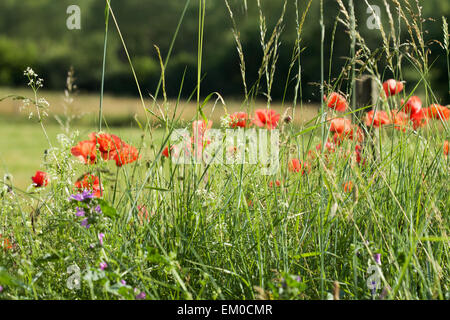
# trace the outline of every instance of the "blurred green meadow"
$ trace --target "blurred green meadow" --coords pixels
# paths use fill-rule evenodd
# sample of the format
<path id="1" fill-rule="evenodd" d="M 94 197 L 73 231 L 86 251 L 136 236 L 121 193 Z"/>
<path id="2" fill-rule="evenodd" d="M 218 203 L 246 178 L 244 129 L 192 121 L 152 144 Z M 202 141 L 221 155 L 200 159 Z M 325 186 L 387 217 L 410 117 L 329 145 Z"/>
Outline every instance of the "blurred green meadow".
<path id="1" fill-rule="evenodd" d="M 42 165 L 45 150 L 49 149 L 49 145 L 39 125 L 30 120 L 29 123 L 9 121 L 3 115 L 0 124 L 0 134 L 3 138 L 0 141 L 0 174 L 2 179 L 7 172 L 12 176 L 14 186 L 24 190 L 32 183 L 31 178 L 35 173 L 36 170 L 43 170 Z M 114 127 L 113 131 L 131 143 L 137 144 L 140 140 L 141 130 L 134 128 Z M 48 134 L 53 146 L 58 147 L 58 142 L 57 135 L 63 133 L 59 125 L 51 124 L 46 126 Z M 72 129 L 80 131 L 80 139 L 87 139 L 87 135 L 97 129 L 93 126 L 77 126 Z M 158 140 L 161 135 L 157 134 Z"/>
<path id="2" fill-rule="evenodd" d="M 22 109 L 23 101 L 11 99 L 0 100 L 0 135 L 5 138 L 0 140 L 0 178 L 9 173 L 13 178 L 13 183 L 16 187 L 24 189 L 31 184 L 31 177 L 41 166 L 45 150 L 50 147 L 35 116 L 30 118 L 27 109 Z M 98 129 L 98 118 L 99 96 L 95 94 L 85 93 L 75 95 L 71 104 L 65 110 L 64 92 L 43 90 L 39 92 L 50 104 L 48 117 L 44 121 L 50 140 L 55 147 L 58 143 L 57 135 L 65 133 L 65 128 L 56 120 L 56 116 L 64 122 L 67 116 L 74 116 L 70 126 L 70 131 L 79 131 L 79 140 L 87 139 L 88 134 Z M 122 137 L 131 144 L 139 145 L 143 131 L 136 120 L 140 123 L 145 123 L 145 112 L 139 98 L 105 95 L 104 100 L 104 130 Z M 179 104 L 176 116 L 179 120 L 180 127 L 195 117 L 197 104 L 183 100 Z M 295 111 L 294 124 L 298 127 L 314 118 L 317 114 L 318 106 L 309 104 L 301 108 L 297 107 Z M 205 107 L 205 112 L 212 121 L 215 127 L 220 126 L 221 118 L 224 114 L 224 108 L 219 102 L 214 108 L 214 101 Z M 147 112 L 154 127 L 153 141 L 148 138 L 144 141 L 147 148 L 153 145 L 160 146 L 163 132 L 157 118 Z M 11 95 L 27 97 L 31 92 L 25 88 L 21 89 L 8 88 L 2 87 L 0 91 L 0 99 Z M 241 105 L 238 101 L 232 100 L 226 106 L 226 110 L 230 114 L 241 109 Z M 272 108 L 282 114 L 287 113 L 292 114 L 292 108 L 275 103 Z M 159 113 L 159 108 L 148 99 L 146 106 L 157 114 Z M 168 103 L 169 111 L 174 109 L 177 101 L 173 100 Z M 255 104 L 254 108 L 265 107 L 265 102 Z M 148 149 L 146 154 L 150 154 Z"/>

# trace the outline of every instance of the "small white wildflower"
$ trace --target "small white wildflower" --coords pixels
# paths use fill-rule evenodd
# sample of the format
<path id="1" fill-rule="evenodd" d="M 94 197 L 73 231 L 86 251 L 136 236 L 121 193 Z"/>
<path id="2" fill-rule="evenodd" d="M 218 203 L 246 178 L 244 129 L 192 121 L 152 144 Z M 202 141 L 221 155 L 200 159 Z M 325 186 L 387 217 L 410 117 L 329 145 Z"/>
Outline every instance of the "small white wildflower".
<path id="1" fill-rule="evenodd" d="M 22 100 L 22 104 L 19 108 L 19 111 L 22 111 L 26 109 L 30 106 L 31 102 L 31 100 L 29 99 L 24 99 Z"/>
<path id="2" fill-rule="evenodd" d="M 38 105 L 42 107 L 49 107 L 50 105 L 48 101 L 44 98 L 39 98 L 38 101 Z"/>
<path id="3" fill-rule="evenodd" d="M 220 118 L 221 127 L 227 128 L 229 127 L 230 119 L 228 115 L 225 115 Z"/>
<path id="4" fill-rule="evenodd" d="M 338 203 L 336 202 L 334 202 L 330 210 L 330 216 L 331 218 L 335 216 L 338 208 Z"/>
<path id="5" fill-rule="evenodd" d="M 208 192 L 204 189 L 199 189 L 197 190 L 196 191 L 196 195 L 204 197 L 202 196 L 205 196 L 207 193 Z"/>
<path id="6" fill-rule="evenodd" d="M 7 185 L 3 185 L 0 190 L 0 194 L 2 197 L 8 193 L 9 191 L 9 187 Z"/>
<path id="7" fill-rule="evenodd" d="M 24 71 L 24 75 L 31 77 L 36 77 L 37 75 L 33 70 L 31 67 L 26 67 L 28 68 Z"/>
<path id="8" fill-rule="evenodd" d="M 71 145 L 72 143 L 72 141 L 64 134 L 58 134 L 57 137 L 57 139 L 60 145 L 65 148 Z"/>
<path id="9" fill-rule="evenodd" d="M 289 208 L 289 204 L 286 200 L 285 202 L 281 201 L 279 203 L 279 207 L 285 207 L 287 209 Z"/>
<path id="10" fill-rule="evenodd" d="M 36 82 L 36 86 L 39 87 L 41 87 L 42 89 L 43 85 L 43 79 L 39 78 Z"/>
<path id="11" fill-rule="evenodd" d="M 3 178 L 5 185 L 6 183 L 6 181 L 11 181 L 12 183 L 13 179 L 13 176 L 11 174 L 7 173 L 5 173 Z"/>

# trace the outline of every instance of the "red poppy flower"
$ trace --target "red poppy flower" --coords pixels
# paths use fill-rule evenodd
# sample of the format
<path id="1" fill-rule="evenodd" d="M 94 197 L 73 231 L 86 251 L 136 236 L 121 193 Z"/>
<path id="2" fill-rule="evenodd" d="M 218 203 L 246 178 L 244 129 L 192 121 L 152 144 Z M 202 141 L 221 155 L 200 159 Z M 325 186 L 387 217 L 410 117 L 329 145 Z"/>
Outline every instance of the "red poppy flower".
<path id="1" fill-rule="evenodd" d="M 115 152 L 119 149 L 122 143 L 123 143 L 121 139 L 115 135 L 110 134 L 106 133 L 91 133 L 89 136 L 92 142 L 99 144 L 99 151 L 101 152 L 103 160 L 113 160 L 115 156 Z"/>
<path id="2" fill-rule="evenodd" d="M 420 98 L 416 96 L 413 96 L 409 98 L 405 105 L 403 98 L 401 101 L 401 104 L 404 105 L 402 109 L 405 113 L 411 116 L 417 113 L 421 110 L 422 106 L 422 103 Z"/>
<path id="3" fill-rule="evenodd" d="M 162 152 L 162 155 L 167 158 L 169 158 L 169 148 L 167 145 Z"/>
<path id="4" fill-rule="evenodd" d="M 394 128 L 397 130 L 400 130 L 404 132 L 406 131 L 406 128 L 409 122 L 409 118 L 407 114 L 406 113 L 402 111 L 398 112 L 396 110 L 392 110 L 391 113 L 392 123 L 394 124 Z"/>
<path id="5" fill-rule="evenodd" d="M 75 182 L 75 186 L 79 191 L 86 190 L 94 191 L 94 197 L 100 198 L 102 196 L 102 192 L 103 192 L 102 188 L 100 185 L 99 177 L 95 176 L 91 174 L 86 174 L 83 178 Z"/>
<path id="6" fill-rule="evenodd" d="M 307 154 L 307 159 L 311 161 L 314 161 L 316 158 L 316 154 L 313 150 L 309 150 Z"/>
<path id="7" fill-rule="evenodd" d="M 268 128 L 269 130 L 274 129 L 277 127 L 280 117 L 280 113 L 279 115 L 276 111 L 269 109 L 259 109 L 255 110 L 255 117 L 252 123 L 259 127 L 263 128 L 264 127 Z"/>
<path id="8" fill-rule="evenodd" d="M 302 175 L 303 173 L 304 175 L 305 169 L 307 173 L 311 173 L 312 167 L 311 163 L 308 161 L 304 161 L 303 164 L 303 170 Z"/>
<path id="9" fill-rule="evenodd" d="M 96 146 L 95 142 L 87 140 L 86 141 L 82 141 L 77 144 L 76 146 L 71 148 L 71 153 L 76 157 L 86 164 L 92 164 L 96 162 Z"/>
<path id="10" fill-rule="evenodd" d="M 330 132 L 334 132 L 340 134 L 349 134 L 352 130 L 352 124 L 350 119 L 340 118 L 335 118 L 331 120 L 330 125 Z"/>
<path id="11" fill-rule="evenodd" d="M 282 186 L 281 185 L 281 182 L 278 180 L 275 181 L 275 186 L 278 187 Z M 272 188 L 273 186 L 273 181 L 270 181 L 269 183 L 269 187 Z"/>
<path id="12" fill-rule="evenodd" d="M 123 142 L 119 148 L 114 154 L 114 158 L 117 167 L 121 167 L 122 165 L 131 163 L 137 160 L 139 156 L 139 154 L 138 150 L 134 147 Z"/>
<path id="13" fill-rule="evenodd" d="M 390 122 L 388 114 L 384 111 L 379 111 L 375 112 L 375 110 L 371 110 L 366 114 L 365 119 L 365 123 L 367 126 L 371 126 L 373 122 L 373 127 L 379 127 L 383 125 L 387 125 L 391 123 Z"/>
<path id="14" fill-rule="evenodd" d="M 329 97 L 324 96 L 324 100 L 329 108 L 334 109 L 339 112 L 345 112 L 348 107 L 348 104 L 344 96 L 343 96 L 338 93 L 335 92 L 331 93 Z"/>
<path id="15" fill-rule="evenodd" d="M 299 159 L 292 159 L 289 161 L 289 165 L 288 165 L 290 173 L 291 172 L 295 172 L 297 173 L 302 172 L 302 174 L 304 174 L 304 170 L 302 170 L 302 164 Z"/>
<path id="16" fill-rule="evenodd" d="M 163 157 L 168 158 L 172 156 L 172 158 L 178 158 L 180 154 L 180 149 L 178 145 L 171 145 L 170 149 L 170 151 L 168 146 L 165 147 L 161 153 Z M 190 156 L 191 152 L 191 147 L 188 143 L 188 145 L 185 149 L 185 153 L 187 157 Z"/>
<path id="17" fill-rule="evenodd" d="M 248 114 L 244 112 L 236 112 L 231 115 L 230 116 L 230 120 L 231 120 L 229 124 L 231 128 L 234 128 L 239 127 L 244 128 L 247 126 L 248 120 Z"/>
<path id="18" fill-rule="evenodd" d="M 345 131 L 341 133 L 336 132 L 333 137 L 334 144 L 337 145 L 341 145 L 341 144 L 344 140 L 345 139 L 353 140 L 358 139 L 356 140 L 360 143 L 364 141 L 364 135 L 362 129 L 357 126 L 352 126 L 350 130 Z"/>
<path id="19" fill-rule="evenodd" d="M 193 144 L 201 145 L 203 146 L 205 138 L 205 135 L 208 130 L 211 129 L 213 123 L 210 119 L 206 122 L 203 120 L 193 121 L 193 135 L 192 140 L 191 138 Z"/>
<path id="20" fill-rule="evenodd" d="M 141 226 L 144 222 L 149 222 L 152 215 L 153 217 L 154 213 L 155 212 L 151 212 L 149 216 L 149 213 L 146 207 L 147 206 L 142 205 L 138 205 L 137 207 L 138 211 L 138 215 Z"/>
<path id="21" fill-rule="evenodd" d="M 449 142 L 450 141 L 446 140 L 445 139 L 443 147 L 443 151 L 445 156 L 448 156 L 449 152 Z"/>
<path id="22" fill-rule="evenodd" d="M 345 136 L 344 134 L 335 133 L 333 137 L 334 144 L 335 144 L 339 146 L 340 146 L 344 140 Z"/>
<path id="23" fill-rule="evenodd" d="M 332 143 L 328 141 L 325 143 L 325 147 L 330 153 L 335 152 L 335 145 Z M 319 152 L 321 152 L 322 148 L 321 144 L 319 144 L 316 146 L 316 150 Z"/>
<path id="24" fill-rule="evenodd" d="M 202 158 L 203 150 L 204 146 L 210 143 L 210 141 L 205 141 L 205 136 L 207 132 L 212 126 L 213 122 L 210 120 L 206 121 L 206 122 L 203 120 L 193 121 L 193 135 L 191 138 L 191 142 L 193 145 L 195 152 L 195 156 L 197 160 L 203 159 Z M 187 153 L 191 151 L 191 146 L 189 145 L 185 146 L 189 149 L 184 151 Z"/>
<path id="25" fill-rule="evenodd" d="M 450 118 L 450 109 L 447 108 L 447 107 L 437 104 L 432 104 L 428 109 L 428 114 L 429 118 L 436 119 L 442 119 L 448 121 Z"/>
<path id="26" fill-rule="evenodd" d="M 395 79 L 389 79 L 383 83 L 383 88 L 385 93 L 387 97 L 395 95 L 399 93 L 403 90 L 403 86 L 404 87 L 402 82 L 394 80 Z"/>
<path id="27" fill-rule="evenodd" d="M 9 250 L 13 248 L 11 244 L 9 239 L 7 237 L 3 237 L 1 233 L 0 236 L 0 248 L 3 248 L 4 251 Z"/>
<path id="28" fill-rule="evenodd" d="M 49 179 L 48 178 L 47 173 L 38 170 L 37 172 L 36 170 L 35 176 L 31 177 L 34 186 L 37 187 L 47 186 L 48 184 Z"/>
<path id="29" fill-rule="evenodd" d="M 343 184 L 343 186 L 344 192 L 349 193 L 353 190 L 353 185 L 352 181 L 349 181 Z"/>
<path id="30" fill-rule="evenodd" d="M 361 154 L 361 152 L 357 149 L 355 152 L 356 158 L 356 162 L 359 164 L 360 163 L 362 159 Z"/>
<path id="31" fill-rule="evenodd" d="M 356 145 L 355 147 L 355 151 L 356 161 L 358 164 L 361 164 L 362 158 L 362 147 L 360 145 Z M 363 167 L 366 163 L 366 159 L 364 159 L 362 163 Z"/>
<path id="32" fill-rule="evenodd" d="M 207 130 L 211 129 L 213 122 L 214 121 L 208 120 L 206 121 L 202 120 L 196 120 L 198 121 L 194 121 L 192 125 L 193 128 L 194 138 L 195 136 L 202 137 L 202 139 L 207 131 Z"/>
<path id="33" fill-rule="evenodd" d="M 363 130 L 358 126 L 355 127 L 356 131 L 356 140 L 361 143 L 363 142 L 365 137 L 364 134 Z M 352 140 L 354 140 L 353 138 L 352 136 Z"/>
<path id="34" fill-rule="evenodd" d="M 308 153 L 308 157 L 306 158 L 310 161 L 314 161 L 315 160 L 317 155 L 321 154 L 322 149 L 322 145 L 319 143 L 320 144 L 316 145 L 316 151 L 310 150 Z M 328 153 L 334 153 L 335 151 L 335 146 L 333 142 L 327 141 L 325 144 L 325 151 L 328 151 Z M 326 153 L 325 156 L 326 159 L 328 157 Z"/>
<path id="35" fill-rule="evenodd" d="M 426 109 L 422 109 L 417 112 L 413 114 L 410 116 L 410 120 L 413 122 L 413 126 L 414 130 L 418 129 L 419 127 L 423 127 L 427 124 L 429 120 L 428 115 L 428 110 Z"/>

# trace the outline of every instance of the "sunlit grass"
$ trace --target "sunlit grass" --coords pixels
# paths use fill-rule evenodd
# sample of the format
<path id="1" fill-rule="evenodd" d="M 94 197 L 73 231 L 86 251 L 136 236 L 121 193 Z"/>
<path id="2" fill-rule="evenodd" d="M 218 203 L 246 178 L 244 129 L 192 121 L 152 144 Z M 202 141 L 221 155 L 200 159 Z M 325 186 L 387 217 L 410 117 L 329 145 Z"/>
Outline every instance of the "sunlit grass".
<path id="1" fill-rule="evenodd" d="M 350 117 L 355 108 L 354 87 L 357 67 L 370 73 L 380 85 L 385 79 L 356 28 L 353 8 L 339 0 L 342 24 L 352 33 L 352 60 L 330 89 L 322 83 L 321 92 L 345 91 L 353 101 L 347 114 L 338 113 L 326 103 L 312 108 L 301 101 L 301 41 L 294 44 L 290 74 L 298 65 L 298 74 L 289 79 L 298 81 L 294 102 L 274 102 L 270 95 L 283 28 L 284 8 L 275 27 L 269 29 L 259 0 L 261 45 L 264 55 L 256 84 L 245 84 L 244 102 L 229 101 L 211 93 L 203 104 L 199 85 L 195 103 L 173 100 L 103 97 L 104 130 L 137 147 L 141 153 L 129 163 L 121 166 L 105 158 L 81 162 L 73 156 L 72 147 L 98 127 L 98 95 L 82 95 L 73 102 L 71 112 L 83 114 L 86 122 L 73 123 L 66 133 L 66 139 L 55 138 L 63 130 L 50 119 L 61 111 L 61 96 L 56 93 L 38 91 L 50 102 L 49 117 L 37 124 L 35 116 L 27 120 L 28 113 L 17 113 L 20 102 L 3 101 L 5 107 L 0 124 L 2 173 L 13 173 L 14 183 L 3 181 L 0 211 L 0 232 L 11 239 L 12 247 L 1 251 L 0 284 L 6 283 L 2 295 L 10 299 L 136 299 L 142 291 L 151 299 L 450 299 L 449 274 L 450 191 L 449 186 L 450 159 L 444 152 L 444 141 L 448 139 L 448 122 L 432 119 L 426 126 L 413 129 L 409 117 L 404 131 L 395 130 L 391 124 L 375 128 L 361 119 L 353 119 L 354 137 L 346 136 L 341 143 L 333 138 L 328 118 Z M 191 128 L 194 119 L 213 120 L 215 128 L 229 129 L 230 124 L 220 118 L 235 111 L 247 111 L 251 116 L 257 108 L 278 110 L 281 119 L 275 124 L 280 134 L 280 169 L 273 175 L 262 174 L 267 164 L 193 163 L 177 164 L 160 155 L 175 128 Z M 408 27 L 416 29 L 419 44 L 407 56 L 422 78 L 426 94 L 424 101 L 432 101 L 434 93 L 426 80 L 429 69 L 424 42 L 419 31 L 417 16 L 413 16 Z M 69 198 L 77 178 L 87 173 L 98 175 L 105 190 L 100 199 L 73 202 Z M 40 167 L 50 174 L 49 186 L 31 187 L 25 192 L 15 187 L 29 185 L 30 176 Z M 198 82 L 200 86 L 203 36 L 204 0 L 199 0 L 199 27 Z M 376 101 L 375 108 L 393 110 L 400 107 L 400 95 Z M 75 265 L 80 269 L 80 290 L 75 290 L 68 285 L 68 269 Z M 401 54 L 400 49 L 387 56 L 386 68 L 401 75 L 394 62 Z M 391 52 L 386 30 L 380 29 L 385 53 Z M 376 269 L 378 289 L 369 290 L 371 271 Z M 133 75 L 135 71 L 126 46 L 126 39 L 120 37 Z M 113 118 L 128 118 L 123 127 L 111 126 Z M 246 80 L 243 53 L 239 52 L 242 78 Z M 301 40 L 300 12 L 297 6 L 297 37 Z M 4 93 L 28 95 L 29 91 L 7 89 Z M 295 158 L 301 166 L 297 171 L 290 169 L 289 164 Z M 233 25 L 238 48 L 240 44 L 238 27 Z M 86 220 L 80 206 L 95 218 Z M 54 147 L 46 158 L 42 156 L 50 144 Z M 22 116 L 21 125 L 12 121 Z M 119 27 L 109 6 L 118 33 Z M 398 19 L 407 19 L 402 10 Z M 402 92 L 403 98 L 414 92 Z M 325 63 L 322 55 L 322 77 Z M 163 85 L 164 66 L 161 59 Z M 144 114 L 143 102 L 149 114 Z M 364 137 L 357 136 L 358 128 Z"/>

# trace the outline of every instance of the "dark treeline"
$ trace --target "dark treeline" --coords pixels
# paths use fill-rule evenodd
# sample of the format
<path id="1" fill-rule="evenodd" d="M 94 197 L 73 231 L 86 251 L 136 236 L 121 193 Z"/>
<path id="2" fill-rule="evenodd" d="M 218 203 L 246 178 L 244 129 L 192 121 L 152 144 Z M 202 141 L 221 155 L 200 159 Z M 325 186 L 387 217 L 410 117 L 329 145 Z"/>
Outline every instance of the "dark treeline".
<path id="1" fill-rule="evenodd" d="M 0 8 L 0 86 L 23 86 L 25 81 L 22 71 L 28 66 L 33 67 L 45 80 L 45 88 L 60 90 L 65 86 L 65 77 L 70 66 L 74 67 L 79 89 L 85 91 L 98 91 L 100 86 L 104 33 L 105 0 L 1 0 Z M 158 46 L 165 57 L 185 4 L 184 0 L 112 0 L 111 3 L 132 58 L 141 86 L 145 93 L 154 93 L 160 74 L 159 62 L 154 45 Z M 204 80 L 202 84 L 202 94 L 218 91 L 225 96 L 240 96 L 244 93 L 239 66 L 239 60 L 232 32 L 232 23 L 223 0 L 207 0 L 203 61 Z M 184 71 L 186 71 L 183 95 L 187 96 L 195 89 L 197 74 L 198 1 L 191 0 L 179 33 L 166 74 L 166 88 L 170 96 L 177 96 Z M 320 79 L 320 45 L 319 0 L 314 0 L 305 22 L 302 35 L 302 96 L 305 101 L 317 101 L 319 89 L 316 84 Z M 247 82 L 251 85 L 256 79 L 262 56 L 260 41 L 259 12 L 255 0 L 230 0 L 240 34 L 247 68 Z M 105 91 L 116 94 L 136 94 L 136 88 L 129 65 L 114 24 L 110 21 Z M 280 49 L 272 95 L 274 99 L 281 99 L 284 91 L 296 36 L 296 15 L 295 0 L 288 0 Z M 425 41 L 437 40 L 443 42 L 442 17 L 450 15 L 450 2 L 438 0 L 421 1 L 424 18 L 434 18 L 423 22 L 423 29 L 427 31 Z M 448 104 L 448 84 L 445 51 L 435 42 L 428 42 L 431 52 L 430 61 L 434 63 L 429 76 L 438 99 Z M 337 22 L 333 51 L 331 78 L 335 78 L 341 71 L 350 52 L 349 37 L 344 27 Z M 369 14 L 364 0 L 355 0 L 358 28 L 370 48 L 382 46 L 382 40 L 378 30 L 369 30 L 366 24 Z M 339 7 L 335 0 L 325 0 L 326 41 L 325 46 L 325 73 L 328 80 L 332 32 L 339 14 Z M 283 0 L 260 0 L 266 19 L 268 37 L 279 18 L 283 7 Z M 67 30 L 67 6 L 77 4 L 81 9 L 81 30 Z M 405 60 L 403 75 L 407 81 L 407 89 L 412 90 L 420 76 Z M 369 0 L 371 4 L 380 5 L 382 21 L 389 28 L 383 0 Z M 294 88 L 295 70 L 291 75 L 287 93 L 291 98 Z M 298 5 L 301 16 L 308 1 L 298 0 Z M 395 7 L 390 0 L 386 0 L 397 22 Z M 380 60 L 380 70 L 386 70 L 385 78 L 392 76 Z M 406 28 L 402 23 L 401 28 L 403 38 L 409 37 Z M 348 83 L 344 81 L 341 90 L 346 92 Z M 416 1 L 410 1 L 414 7 Z"/>

